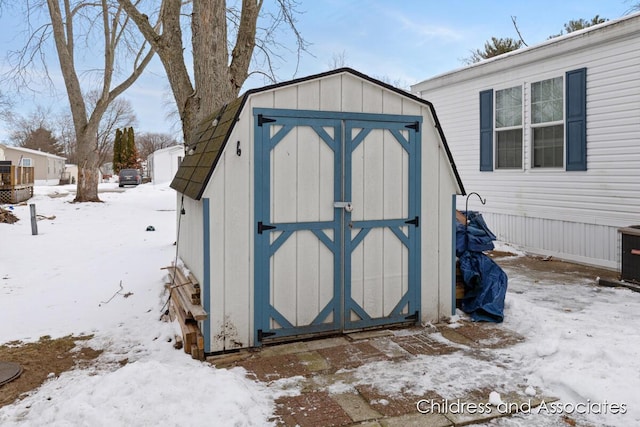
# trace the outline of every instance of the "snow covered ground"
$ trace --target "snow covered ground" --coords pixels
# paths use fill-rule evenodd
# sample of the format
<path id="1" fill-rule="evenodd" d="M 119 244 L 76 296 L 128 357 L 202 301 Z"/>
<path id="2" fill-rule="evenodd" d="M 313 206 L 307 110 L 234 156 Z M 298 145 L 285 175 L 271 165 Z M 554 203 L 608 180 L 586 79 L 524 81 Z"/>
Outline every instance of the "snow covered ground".
<path id="1" fill-rule="evenodd" d="M 25 399 L 0 409 L 0 426 L 115 426 L 179 425 L 206 426 L 266 426 L 274 410 L 274 400 L 281 393 L 296 393 L 295 385 L 273 386 L 247 379 L 243 369 L 216 369 L 173 349 L 168 340 L 174 335 L 175 325 L 158 321 L 165 298 L 163 294 L 164 270 L 175 257 L 176 194 L 169 187 L 147 184 L 119 191 L 117 184 L 101 184 L 101 203 L 72 204 L 74 186 L 38 187 L 33 202 L 39 214 L 56 218 L 38 221 L 39 235 L 31 236 L 28 205 L 13 208 L 20 221 L 14 225 L 0 224 L 0 244 L 12 250 L 0 253 L 0 344 L 15 340 L 36 341 L 41 336 L 61 337 L 71 334 L 94 334 L 88 345 L 104 351 L 92 369 L 76 369 L 51 378 Z M 403 384 L 416 390 L 425 389 L 459 392 L 496 381 L 523 385 L 560 398 L 563 404 L 587 404 L 591 414 L 572 414 L 573 418 L 588 425 L 640 426 L 640 316 L 640 294 L 626 290 L 594 287 L 593 281 L 534 280 L 508 268 L 509 280 L 504 326 L 527 337 L 523 343 L 495 352 L 496 360 L 459 360 L 457 354 L 430 358 L 427 370 L 423 359 L 408 363 L 404 372 L 389 372 L 380 361 L 358 371 L 357 377 L 381 389 L 393 391 Z M 558 414 L 539 414 L 535 417 L 519 416 L 492 421 L 489 425 L 556 425 L 561 419 Z M 596 414 L 612 403 L 624 405 L 625 414 Z M 328 391 L 343 392 L 349 387 L 337 384 Z M 122 366 L 116 362 L 125 359 L 130 362 Z M 145 231 L 150 224 L 156 231 Z"/>

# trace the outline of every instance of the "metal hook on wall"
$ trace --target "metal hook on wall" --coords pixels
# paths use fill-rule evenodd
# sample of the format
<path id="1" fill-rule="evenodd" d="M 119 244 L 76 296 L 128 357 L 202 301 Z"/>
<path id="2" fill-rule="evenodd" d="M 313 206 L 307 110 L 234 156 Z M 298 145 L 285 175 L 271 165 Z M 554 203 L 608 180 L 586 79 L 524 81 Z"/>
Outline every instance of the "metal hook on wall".
<path id="1" fill-rule="evenodd" d="M 479 199 L 483 206 L 484 205 L 486 204 L 486 198 L 484 199 L 476 192 L 472 192 L 467 195 L 465 209 L 465 214 L 468 218 L 468 204 L 470 196 L 475 195 L 479 198 Z"/>
<path id="2" fill-rule="evenodd" d="M 465 250 L 468 250 L 469 242 L 469 238 L 468 227 L 469 221 L 468 204 L 470 196 L 475 195 L 479 198 L 480 202 L 484 205 L 486 204 L 486 197 L 484 200 L 477 192 L 473 192 L 468 194 L 466 199 L 465 214 Z"/>

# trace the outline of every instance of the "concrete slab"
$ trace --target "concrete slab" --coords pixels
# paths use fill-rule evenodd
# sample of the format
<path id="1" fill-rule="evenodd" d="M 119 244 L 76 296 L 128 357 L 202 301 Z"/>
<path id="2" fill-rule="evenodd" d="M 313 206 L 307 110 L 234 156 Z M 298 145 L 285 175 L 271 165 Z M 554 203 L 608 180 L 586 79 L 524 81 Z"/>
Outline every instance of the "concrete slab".
<path id="1" fill-rule="evenodd" d="M 328 348 L 335 347 L 348 344 L 349 340 L 345 337 L 334 337 L 332 338 L 321 339 L 308 341 L 304 343 L 307 350 L 315 350 Z"/>
<path id="2" fill-rule="evenodd" d="M 291 342 L 293 343 L 279 344 L 266 346 L 260 349 L 260 357 L 267 357 L 279 355 L 292 354 L 307 351 L 307 347 L 305 342 Z"/>
<path id="3" fill-rule="evenodd" d="M 332 396 L 333 398 L 351 418 L 354 422 L 358 422 L 382 418 L 382 414 L 381 414 L 370 407 L 366 401 L 358 393 L 345 393 L 343 394 L 337 394 Z"/>
<path id="4" fill-rule="evenodd" d="M 305 352 L 295 354 L 301 361 L 308 371 L 313 372 L 321 372 L 326 371 L 330 369 L 330 365 L 326 359 L 322 357 L 319 353 L 315 351 Z"/>

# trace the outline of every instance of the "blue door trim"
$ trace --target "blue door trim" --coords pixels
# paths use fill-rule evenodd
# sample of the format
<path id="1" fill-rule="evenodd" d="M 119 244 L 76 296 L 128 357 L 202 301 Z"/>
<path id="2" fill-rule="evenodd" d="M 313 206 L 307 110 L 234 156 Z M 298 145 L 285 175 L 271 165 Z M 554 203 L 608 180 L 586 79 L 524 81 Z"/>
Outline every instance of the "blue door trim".
<path id="1" fill-rule="evenodd" d="M 203 320 L 202 330 L 204 338 L 204 349 L 205 353 L 211 353 L 211 314 L 210 309 L 211 299 L 210 295 L 211 285 L 211 280 L 210 231 L 210 198 L 203 198 L 203 262 L 203 294 L 202 296 L 203 308 L 208 315 L 206 319 Z"/>
<path id="2" fill-rule="evenodd" d="M 418 219 L 414 225 L 410 223 L 420 216 L 420 149 L 422 117 L 410 116 L 399 116 L 398 120 L 391 121 L 388 117 L 383 116 L 379 121 L 359 120 L 345 121 L 345 200 L 352 200 L 352 154 L 373 129 L 387 129 L 407 153 L 409 158 L 408 169 L 408 217 L 384 220 L 351 221 L 351 213 L 345 213 L 345 219 L 347 236 L 354 230 L 360 230 L 353 239 L 345 237 L 344 272 L 344 290 L 345 300 L 344 305 L 345 329 L 357 329 L 406 322 L 408 318 L 418 314 L 414 321 L 419 321 L 420 301 L 420 236 Z M 388 316 L 380 318 L 371 318 L 366 312 L 351 296 L 351 265 L 353 252 L 373 228 L 389 228 L 408 250 L 408 290 Z M 355 313 L 361 320 L 351 320 L 351 312 Z M 400 131 L 408 131 L 409 139 L 405 138 Z M 400 227 L 408 227 L 407 235 L 402 231 Z M 407 305 L 407 314 L 401 313 Z M 353 136 L 355 130 L 360 130 Z"/>
<path id="3" fill-rule="evenodd" d="M 255 160 L 255 209 L 256 227 L 255 232 L 254 321 L 254 345 L 261 345 L 260 337 L 266 334 L 278 337 L 338 330 L 342 322 L 341 311 L 337 309 L 341 304 L 340 284 L 339 280 L 340 266 L 339 252 L 341 247 L 341 218 L 335 214 L 333 221 L 325 221 L 290 223 L 272 223 L 270 216 L 270 202 L 271 192 L 270 185 L 271 167 L 269 159 L 271 151 L 277 146 L 290 131 L 300 124 L 300 120 L 295 114 L 283 113 L 284 110 L 254 109 Z M 296 231 L 310 231 L 333 253 L 334 263 L 333 297 L 322 309 L 309 326 L 294 326 L 270 304 L 270 259 L 276 252 Z M 321 139 L 334 153 L 334 169 L 339 172 L 342 168 L 341 157 L 335 150 L 341 146 L 341 122 L 333 117 L 306 118 L 304 124 L 312 128 Z M 342 190 L 340 182 L 334 182 L 334 200 L 339 200 Z M 265 115 L 274 120 L 259 126 L 258 115 Z M 331 137 L 324 127 L 333 127 L 335 137 Z M 333 229 L 334 240 L 330 239 L 324 230 Z M 322 323 L 333 312 L 333 321 L 329 323 Z M 276 322 L 281 328 L 274 329 L 270 326 L 272 321 Z M 279 127 L 272 137 L 271 130 L 274 125 Z M 258 221 L 268 226 L 258 230 Z M 271 233 L 281 233 L 274 239 L 271 243 Z"/>

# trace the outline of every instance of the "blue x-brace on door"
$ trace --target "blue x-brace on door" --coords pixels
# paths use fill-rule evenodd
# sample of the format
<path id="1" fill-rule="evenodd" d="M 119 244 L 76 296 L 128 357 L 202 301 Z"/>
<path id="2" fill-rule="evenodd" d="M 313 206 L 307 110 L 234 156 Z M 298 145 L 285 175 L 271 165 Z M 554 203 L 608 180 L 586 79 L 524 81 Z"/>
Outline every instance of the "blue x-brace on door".
<path id="1" fill-rule="evenodd" d="M 418 322 L 420 315 L 420 138 L 421 116 L 413 116 L 270 109 L 254 109 L 255 149 L 255 306 L 255 342 L 258 346 L 266 339 L 360 329 L 391 324 Z"/>

